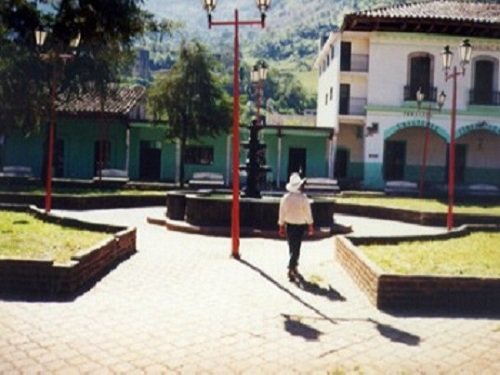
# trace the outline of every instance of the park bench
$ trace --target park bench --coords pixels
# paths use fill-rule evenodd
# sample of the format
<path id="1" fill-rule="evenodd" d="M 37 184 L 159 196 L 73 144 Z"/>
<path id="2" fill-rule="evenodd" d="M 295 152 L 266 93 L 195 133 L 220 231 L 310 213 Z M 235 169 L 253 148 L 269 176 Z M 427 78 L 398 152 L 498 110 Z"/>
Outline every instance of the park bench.
<path id="1" fill-rule="evenodd" d="M 391 181 L 386 181 L 385 185 L 384 192 L 389 195 L 418 195 L 419 193 L 418 185 L 416 182 L 401 180 L 389 180 Z"/>
<path id="2" fill-rule="evenodd" d="M 33 177 L 31 167 L 23 166 L 3 166 L 1 174 L 0 172 L 0 176 L 5 177 L 14 177 L 25 178 L 29 178 Z"/>
<path id="3" fill-rule="evenodd" d="M 469 196 L 482 197 L 490 196 L 494 196 L 496 197 L 500 196 L 500 190 L 498 186 L 487 184 L 471 184 L 473 185 L 468 185 L 465 190 L 465 194 Z"/>
<path id="4" fill-rule="evenodd" d="M 0 181 L 8 185 L 13 184 L 23 184 L 34 178 L 31 167 L 23 166 L 5 166 L 1 169 L 0 176 Z"/>
<path id="5" fill-rule="evenodd" d="M 93 178 L 94 182 L 108 184 L 126 184 L 129 180 L 128 173 L 126 170 L 116 169 L 101 169 L 101 176 L 96 176 Z"/>
<path id="6" fill-rule="evenodd" d="M 191 178 L 188 183 L 190 188 L 201 189 L 212 189 L 221 188 L 225 186 L 223 175 L 219 173 L 209 172 L 195 172 Z"/>
<path id="7" fill-rule="evenodd" d="M 315 177 L 311 178 L 307 178 L 304 187 L 304 191 L 312 193 L 332 193 L 330 194 L 338 193 L 340 189 L 338 185 L 337 180 L 329 178 Z"/>

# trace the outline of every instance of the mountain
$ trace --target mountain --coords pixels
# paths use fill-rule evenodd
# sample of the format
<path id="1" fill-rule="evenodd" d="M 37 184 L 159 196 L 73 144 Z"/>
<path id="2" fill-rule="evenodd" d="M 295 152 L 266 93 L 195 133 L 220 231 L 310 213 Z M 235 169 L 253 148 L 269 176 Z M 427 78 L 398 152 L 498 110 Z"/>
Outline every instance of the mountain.
<path id="1" fill-rule="evenodd" d="M 251 65 L 257 59 L 265 59 L 272 66 L 284 71 L 291 72 L 300 79 L 310 94 L 314 95 L 316 79 L 312 66 L 319 47 L 319 41 L 322 36 L 340 26 L 344 14 L 377 6 L 404 3 L 404 0 L 273 0 L 266 19 L 266 27 L 263 31 L 257 27 L 241 26 L 240 39 L 241 53 L 244 60 Z M 223 27 L 215 26 L 209 31 L 207 17 L 200 0 L 145 0 L 144 4 L 145 8 L 160 18 L 181 21 L 185 27 L 172 38 L 160 45 L 156 44 L 152 55 L 158 66 L 171 63 L 176 58 L 173 54 L 180 38 L 189 39 L 196 38 L 209 45 L 213 52 L 219 55 L 232 54 L 233 40 L 233 30 L 230 26 Z M 238 8 L 240 20 L 259 19 L 260 15 L 254 0 L 219 0 L 216 8 L 213 13 L 213 20 L 234 20 L 234 9 Z"/>

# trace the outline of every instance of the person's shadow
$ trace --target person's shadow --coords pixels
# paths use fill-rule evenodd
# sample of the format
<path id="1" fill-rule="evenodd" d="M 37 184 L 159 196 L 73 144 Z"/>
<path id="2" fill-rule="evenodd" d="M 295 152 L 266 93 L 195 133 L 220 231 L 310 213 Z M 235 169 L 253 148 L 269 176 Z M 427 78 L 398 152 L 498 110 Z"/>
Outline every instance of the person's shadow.
<path id="1" fill-rule="evenodd" d="M 324 288 L 317 284 L 309 281 L 304 278 L 301 274 L 297 274 L 296 278 L 294 282 L 299 288 L 307 292 L 320 296 L 325 297 L 333 301 L 346 301 L 345 297 L 343 296 L 329 285 L 328 284 L 328 288 Z"/>

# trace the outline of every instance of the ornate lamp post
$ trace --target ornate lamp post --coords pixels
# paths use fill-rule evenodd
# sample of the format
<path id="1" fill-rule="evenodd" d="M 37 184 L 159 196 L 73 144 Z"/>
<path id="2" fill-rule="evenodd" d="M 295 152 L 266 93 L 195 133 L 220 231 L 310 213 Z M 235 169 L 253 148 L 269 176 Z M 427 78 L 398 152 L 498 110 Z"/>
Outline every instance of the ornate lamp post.
<path id="1" fill-rule="evenodd" d="M 448 203 L 447 226 L 449 232 L 453 227 L 453 211 L 455 182 L 455 138 L 456 118 L 457 96 L 457 77 L 465 75 L 465 66 L 471 62 L 472 47 L 468 39 L 466 39 L 459 45 L 460 63 L 460 72 L 455 64 L 451 72 L 450 72 L 453 54 L 450 50 L 449 45 L 445 46 L 442 52 L 443 65 L 445 73 L 445 80 L 453 79 L 451 117 L 450 141 L 449 152 L 448 186 Z"/>
<path id="2" fill-rule="evenodd" d="M 60 61 L 64 65 L 66 62 L 74 57 L 74 53 L 64 53 L 52 49 L 48 52 L 39 54 L 40 58 L 52 65 L 52 75 L 50 91 L 51 95 L 50 108 L 50 115 L 48 141 L 47 152 L 47 167 L 46 177 L 45 210 L 46 214 L 50 212 L 52 207 L 52 169 L 54 149 L 55 127 L 56 110 L 55 109 L 56 94 L 58 74 L 58 64 Z M 45 43 L 47 36 L 47 32 L 43 30 L 39 29 L 35 31 L 35 37 L 36 45 L 41 49 Z M 80 42 L 80 34 L 79 34 L 69 42 L 69 46 L 70 50 L 75 51 Z"/>
<path id="3" fill-rule="evenodd" d="M 421 199 L 423 197 L 424 189 L 425 171 L 426 167 L 428 147 L 430 131 L 430 124 L 431 114 L 434 110 L 440 112 L 444 104 L 446 97 L 446 95 L 442 90 L 437 99 L 437 108 L 432 106 L 430 102 L 428 105 L 426 111 L 426 127 L 424 139 L 423 152 L 422 161 L 420 169 L 419 188 L 419 195 Z M 422 107 L 422 104 L 425 97 L 424 93 L 422 93 L 420 87 L 416 94 L 417 105 L 419 109 Z"/>
<path id="4" fill-rule="evenodd" d="M 202 4 L 208 15 L 208 26 L 210 30 L 214 26 L 234 26 L 234 53 L 233 88 L 233 133 L 232 156 L 232 216 L 231 226 L 232 248 L 232 257 L 239 259 L 240 216 L 239 187 L 239 159 L 240 147 L 239 117 L 240 113 L 239 96 L 240 91 L 239 84 L 239 26 L 256 26 L 265 27 L 266 12 L 269 8 L 271 4 L 271 0 L 256 0 L 256 4 L 261 14 L 261 20 L 240 20 L 237 8 L 234 12 L 234 19 L 227 21 L 212 21 L 212 12 L 216 9 L 217 0 L 202 0 Z"/>
<path id="5" fill-rule="evenodd" d="M 259 126 L 261 125 L 260 109 L 261 105 L 261 99 L 263 95 L 263 83 L 267 77 L 268 67 L 265 61 L 261 60 L 256 64 L 255 64 L 251 72 L 251 82 L 255 85 L 256 101 L 256 125 Z"/>

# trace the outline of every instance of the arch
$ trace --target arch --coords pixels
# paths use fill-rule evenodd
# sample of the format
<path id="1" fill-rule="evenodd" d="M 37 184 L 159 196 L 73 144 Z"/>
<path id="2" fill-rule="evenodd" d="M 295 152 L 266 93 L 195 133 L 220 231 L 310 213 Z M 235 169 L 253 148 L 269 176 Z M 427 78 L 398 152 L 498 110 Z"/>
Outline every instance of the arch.
<path id="1" fill-rule="evenodd" d="M 427 122 L 422 119 L 413 119 L 398 123 L 395 125 L 389 128 L 384 131 L 384 140 L 389 138 L 399 131 L 409 128 L 424 128 L 427 126 Z M 430 129 L 440 137 L 446 142 L 448 143 L 450 138 L 448 133 L 443 129 L 439 126 L 431 122 L 430 123 Z"/>
<path id="2" fill-rule="evenodd" d="M 481 122 L 472 123 L 461 127 L 457 129 L 456 138 L 457 139 L 458 139 L 472 132 L 481 130 L 490 132 L 496 135 L 500 136 L 500 127 L 499 125 L 491 124 L 485 121 L 479 121 Z"/>

